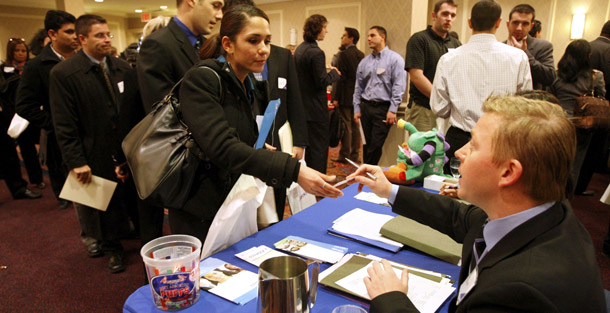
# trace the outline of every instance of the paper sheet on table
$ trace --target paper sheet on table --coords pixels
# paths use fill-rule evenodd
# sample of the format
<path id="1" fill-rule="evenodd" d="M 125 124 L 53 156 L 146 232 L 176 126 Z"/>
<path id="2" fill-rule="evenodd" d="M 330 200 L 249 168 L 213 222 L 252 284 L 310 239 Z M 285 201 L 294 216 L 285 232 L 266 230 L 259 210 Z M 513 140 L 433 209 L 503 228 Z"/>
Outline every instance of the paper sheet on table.
<path id="1" fill-rule="evenodd" d="M 332 229 L 345 233 L 352 234 L 379 241 L 398 247 L 403 247 L 402 243 L 383 237 L 380 233 L 381 227 L 394 217 L 390 215 L 373 213 L 357 208 L 346 213 L 334 221 L 333 224 Z"/>
<path id="2" fill-rule="evenodd" d="M 356 199 L 369 202 L 382 205 L 389 206 L 388 199 L 379 197 L 373 193 L 371 192 L 361 192 L 354 196 Z"/>
<path id="3" fill-rule="evenodd" d="M 407 295 L 417 309 L 421 312 L 427 312 L 434 313 L 443 303 L 455 290 L 448 282 L 444 280 L 439 283 L 413 274 L 409 274 L 409 287 Z M 363 279 L 368 276 L 367 269 L 370 264 L 359 270 L 336 282 L 340 286 L 351 291 L 361 297 L 370 300 L 368 293 L 364 284 Z M 402 270 L 397 268 L 392 268 L 399 278 L 402 274 Z"/>
<path id="4" fill-rule="evenodd" d="M 86 185 L 81 184 L 77 179 L 74 173 L 70 172 L 63 187 L 59 196 L 60 198 L 88 206 L 102 211 L 106 211 L 117 184 L 116 182 L 105 179 L 98 176 L 92 175 L 92 179 L 90 184 Z"/>

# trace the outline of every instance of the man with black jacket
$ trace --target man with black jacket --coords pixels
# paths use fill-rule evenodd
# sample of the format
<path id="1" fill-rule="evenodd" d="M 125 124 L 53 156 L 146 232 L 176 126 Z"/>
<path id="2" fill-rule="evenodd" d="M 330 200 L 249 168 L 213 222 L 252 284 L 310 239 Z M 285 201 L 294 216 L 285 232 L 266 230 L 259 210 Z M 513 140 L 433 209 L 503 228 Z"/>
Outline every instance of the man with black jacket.
<path id="1" fill-rule="evenodd" d="M 124 270 L 123 249 L 120 241 L 129 231 L 125 202 L 125 186 L 119 182 L 128 179 L 126 163 L 119 164 L 115 162 L 121 153 L 120 146 L 121 116 L 130 111 L 127 107 L 134 104 L 122 102 L 125 90 L 135 89 L 135 79 L 131 81 L 126 79 L 132 69 L 127 62 L 109 56 L 111 35 L 105 19 L 99 16 L 86 14 L 79 17 L 74 25 L 83 49 L 72 58 L 55 66 L 50 74 L 50 103 L 54 127 L 58 143 L 67 166 L 80 183 L 86 185 L 90 183 L 94 175 L 119 183 L 105 212 L 75 203 L 78 214 L 85 232 L 99 242 L 103 251 L 108 257 L 108 268 L 113 274 Z"/>
<path id="2" fill-rule="evenodd" d="M 153 104 L 163 99 L 173 87 L 198 60 L 198 50 L 204 40 L 202 36 L 210 33 L 214 27 L 222 18 L 222 9 L 224 2 L 220 0 L 177 0 L 177 14 L 171 20 L 167 26 L 153 33 L 143 41 L 138 58 L 136 69 L 145 112 L 151 112 Z M 149 241 L 162 236 L 163 214 L 163 208 L 150 205 L 140 201 L 139 211 L 140 223 L 140 233 L 142 246 Z"/>
<path id="3" fill-rule="evenodd" d="M 359 50 L 356 45 L 359 39 L 359 33 L 357 29 L 346 27 L 341 39 L 341 45 L 344 49 L 338 53 L 337 69 L 343 74 L 336 84 L 336 90 L 333 96 L 333 102 L 341 117 L 347 127 L 341 140 L 341 147 L 338 158 L 331 158 L 333 162 L 347 163 L 346 158 L 353 160 L 358 161 L 359 157 L 360 141 L 360 134 L 358 126 L 353 118 L 354 113 L 353 100 L 353 96 L 356 79 L 356 73 L 358 65 L 364 57 L 363 52 Z"/>
<path id="4" fill-rule="evenodd" d="M 57 10 L 51 10 L 46 13 L 45 20 L 45 28 L 52 43 L 45 46 L 37 57 L 27 62 L 23 71 L 17 94 L 16 105 L 16 112 L 35 126 L 43 130 L 40 145 L 40 152 L 47 167 L 53 191 L 59 201 L 59 209 L 66 209 L 71 203 L 58 198 L 67 176 L 68 171 L 63 161 L 55 136 L 49 102 L 49 74 L 52 68 L 60 62 L 73 56 L 78 45 L 77 37 L 74 29 L 75 17 L 69 13 Z M 93 254 L 99 253 L 99 249 L 94 249 Z"/>

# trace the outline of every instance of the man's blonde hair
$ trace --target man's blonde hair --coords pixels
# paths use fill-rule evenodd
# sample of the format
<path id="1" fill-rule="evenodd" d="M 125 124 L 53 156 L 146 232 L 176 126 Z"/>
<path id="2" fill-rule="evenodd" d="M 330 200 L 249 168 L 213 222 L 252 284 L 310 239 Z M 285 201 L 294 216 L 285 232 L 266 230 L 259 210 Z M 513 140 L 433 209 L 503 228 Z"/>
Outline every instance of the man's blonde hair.
<path id="1" fill-rule="evenodd" d="M 522 165 L 523 170 L 520 181 L 524 186 L 524 192 L 536 201 L 559 201 L 565 198 L 566 192 L 566 185 L 570 176 L 572 162 L 574 158 L 576 147 L 575 129 L 560 106 L 545 101 L 528 99 L 514 96 L 488 97 L 483 106 L 484 112 L 494 114 L 502 120 L 492 137 L 492 153 L 494 163 L 500 164 L 510 159 L 517 159 Z"/>

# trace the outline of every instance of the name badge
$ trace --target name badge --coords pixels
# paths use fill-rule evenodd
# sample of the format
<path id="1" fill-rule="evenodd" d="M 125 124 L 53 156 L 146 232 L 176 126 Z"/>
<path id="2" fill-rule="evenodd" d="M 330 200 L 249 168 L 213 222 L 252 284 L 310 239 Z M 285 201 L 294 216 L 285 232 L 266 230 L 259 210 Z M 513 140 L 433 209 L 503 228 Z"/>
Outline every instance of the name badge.
<path id="1" fill-rule="evenodd" d="M 280 77 L 278 77 L 278 89 L 287 89 L 287 82 L 286 78 Z"/>
<path id="2" fill-rule="evenodd" d="M 386 72 L 385 68 L 377 68 L 376 73 L 377 75 L 381 75 Z"/>
<path id="3" fill-rule="evenodd" d="M 124 91 L 124 81 L 121 81 L 117 83 L 117 86 L 120 93 L 123 93 Z"/>
<path id="4" fill-rule="evenodd" d="M 458 292 L 456 304 L 459 305 L 461 301 L 465 298 L 468 293 L 473 289 L 477 282 L 478 276 L 478 267 L 475 267 L 473 271 L 471 272 L 467 278 L 462 284 L 460 287 Z"/>

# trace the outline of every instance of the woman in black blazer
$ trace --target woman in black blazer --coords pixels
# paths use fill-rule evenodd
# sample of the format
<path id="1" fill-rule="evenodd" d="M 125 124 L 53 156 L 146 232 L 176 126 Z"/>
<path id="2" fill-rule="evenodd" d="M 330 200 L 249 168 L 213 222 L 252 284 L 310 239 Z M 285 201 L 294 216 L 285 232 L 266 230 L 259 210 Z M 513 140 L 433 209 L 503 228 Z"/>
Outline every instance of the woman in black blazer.
<path id="1" fill-rule="evenodd" d="M 229 9 L 223 17 L 220 33 L 206 40 L 199 58 L 205 59 L 186 73 L 179 93 L 184 121 L 192 132 L 195 140 L 203 152 L 207 161 L 198 169 L 198 179 L 194 182 L 189 198 L 182 210 L 170 210 L 169 219 L 172 232 L 193 235 L 204 241 L 216 213 L 241 173 L 258 177 L 272 187 L 287 187 L 294 181 L 298 182 L 305 190 L 318 196 L 335 197 L 342 195 L 341 191 L 324 182 L 334 179 L 301 165 L 287 153 L 253 148 L 258 136 L 257 124 L 254 117 L 261 101 L 267 101 L 265 82 L 257 82 L 249 76 L 251 72 L 261 72 L 269 55 L 269 42 L 271 37 L 268 18 L 263 11 L 252 6 L 236 6 Z"/>

